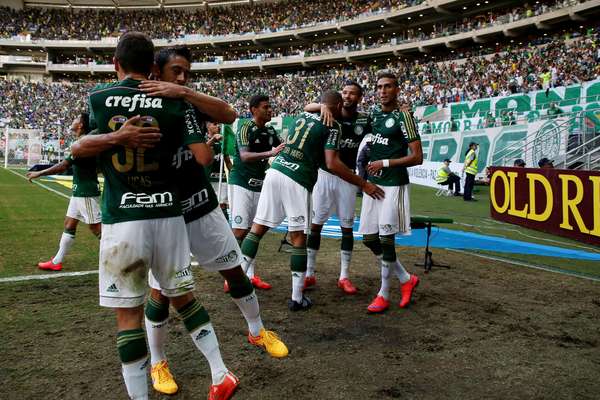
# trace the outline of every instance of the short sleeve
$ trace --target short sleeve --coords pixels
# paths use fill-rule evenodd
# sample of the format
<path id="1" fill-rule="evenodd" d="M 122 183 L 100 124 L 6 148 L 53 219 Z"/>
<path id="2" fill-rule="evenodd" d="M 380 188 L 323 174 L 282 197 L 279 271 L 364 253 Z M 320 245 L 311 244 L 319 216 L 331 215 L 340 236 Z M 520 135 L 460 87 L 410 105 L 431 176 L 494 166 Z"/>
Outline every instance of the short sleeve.
<path id="1" fill-rule="evenodd" d="M 415 122 L 413 115 L 408 111 L 402 111 L 401 114 L 404 121 L 405 129 L 406 127 L 407 140 L 409 143 L 414 141 L 421 140 L 421 139 L 418 133 L 418 129 Z"/>
<path id="2" fill-rule="evenodd" d="M 275 130 L 276 129 L 271 128 L 270 131 L 271 135 L 273 139 L 273 147 L 277 147 L 278 146 L 283 142 Z"/>
<path id="3" fill-rule="evenodd" d="M 341 132 L 341 128 L 339 123 L 335 123 L 333 127 L 324 127 L 326 135 L 325 148 L 327 150 L 339 150 L 339 144 Z"/>
<path id="4" fill-rule="evenodd" d="M 239 147 L 242 148 L 249 147 L 250 143 L 250 133 L 251 135 L 250 128 L 251 124 L 250 121 L 246 121 L 241 127 L 238 131 L 238 133 L 236 136 L 236 140 L 237 142 Z"/>

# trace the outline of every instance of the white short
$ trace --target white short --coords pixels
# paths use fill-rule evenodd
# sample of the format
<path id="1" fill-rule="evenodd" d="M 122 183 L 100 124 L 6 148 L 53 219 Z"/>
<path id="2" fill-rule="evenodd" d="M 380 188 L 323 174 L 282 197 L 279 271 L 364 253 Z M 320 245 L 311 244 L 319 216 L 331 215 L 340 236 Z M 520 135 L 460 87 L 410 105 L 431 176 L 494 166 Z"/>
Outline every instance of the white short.
<path id="1" fill-rule="evenodd" d="M 340 221 L 340 226 L 344 228 L 352 228 L 354 224 L 355 210 L 357 187 L 330 173 L 323 170 L 319 169 L 318 174 L 318 179 L 312 193 L 313 215 L 312 221 L 314 224 L 323 225 L 328 219 L 333 214 L 337 215 Z"/>
<path id="2" fill-rule="evenodd" d="M 256 214 L 258 204 L 261 192 L 252 191 L 237 185 L 228 185 L 229 192 L 228 194 L 230 209 L 231 227 L 235 229 L 247 229 L 251 228 L 253 220 Z"/>
<path id="3" fill-rule="evenodd" d="M 99 197 L 71 197 L 70 199 L 66 216 L 78 220 L 87 224 L 96 224 L 101 222 L 100 199 Z"/>
<path id="4" fill-rule="evenodd" d="M 211 185 L 213 189 L 216 194 L 220 204 L 228 204 L 228 186 L 227 184 L 224 180 L 221 184 L 221 192 L 219 195 L 219 183 L 217 182 L 211 182 Z"/>
<path id="5" fill-rule="evenodd" d="M 179 296 L 193 290 L 194 283 L 190 267 L 190 247 L 183 217 L 178 217 L 132 221 L 110 224 L 103 224 L 100 249 L 99 286 L 101 306 L 109 307 L 132 308 L 143 304 L 148 287 L 147 282 L 148 270 L 152 271 L 165 295 L 170 297 Z"/>
<path id="6" fill-rule="evenodd" d="M 265 178 L 254 222 L 272 228 L 278 227 L 287 216 L 288 224 L 288 231 L 305 231 L 307 234 L 311 223 L 311 194 L 307 189 L 284 174 L 274 169 L 269 169 Z"/>
<path id="7" fill-rule="evenodd" d="M 411 216 L 410 211 L 409 184 L 401 186 L 379 186 L 385 191 L 385 198 L 381 200 L 377 200 L 365 194 L 363 198 L 360 219 L 359 234 L 369 234 L 390 235 L 398 233 L 405 235 L 409 235 L 411 230 L 410 225 Z"/>

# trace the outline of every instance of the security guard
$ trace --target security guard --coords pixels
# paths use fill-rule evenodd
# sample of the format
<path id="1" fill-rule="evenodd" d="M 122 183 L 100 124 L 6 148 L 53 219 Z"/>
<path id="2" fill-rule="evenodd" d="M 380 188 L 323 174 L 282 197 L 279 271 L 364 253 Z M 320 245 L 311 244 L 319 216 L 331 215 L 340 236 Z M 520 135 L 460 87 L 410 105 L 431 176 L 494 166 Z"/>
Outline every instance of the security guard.
<path id="1" fill-rule="evenodd" d="M 460 178 L 455 173 L 450 170 L 449 165 L 451 161 L 450 159 L 444 159 L 443 164 L 437 172 L 436 181 L 439 185 L 446 186 L 447 184 L 451 192 L 454 185 L 454 196 L 460 196 Z"/>
<path id="2" fill-rule="evenodd" d="M 467 173 L 466 174 L 463 197 L 465 201 L 476 201 L 472 196 L 473 186 L 474 188 L 475 177 L 478 172 L 478 156 L 477 152 L 478 144 L 474 142 L 469 143 L 469 148 L 466 153 L 463 170 L 463 173 Z"/>

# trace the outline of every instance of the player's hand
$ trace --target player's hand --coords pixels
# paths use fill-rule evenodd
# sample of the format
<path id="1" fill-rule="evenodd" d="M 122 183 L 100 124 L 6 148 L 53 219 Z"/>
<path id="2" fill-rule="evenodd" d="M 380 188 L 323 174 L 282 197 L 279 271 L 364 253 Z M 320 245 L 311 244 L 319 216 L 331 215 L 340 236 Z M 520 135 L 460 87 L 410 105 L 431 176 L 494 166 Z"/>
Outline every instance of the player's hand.
<path id="1" fill-rule="evenodd" d="M 321 106 L 321 110 L 320 115 L 321 113 L 321 118 L 324 124 L 329 127 L 333 127 L 335 119 L 329 108 L 324 104 L 322 105 Z"/>
<path id="2" fill-rule="evenodd" d="M 140 89 L 150 96 L 156 97 L 179 98 L 183 98 L 186 94 L 186 87 L 184 86 L 173 83 L 160 81 L 143 81 L 139 86 Z"/>
<path id="3" fill-rule="evenodd" d="M 208 144 L 214 144 L 215 142 L 219 142 L 222 140 L 223 136 L 220 134 L 213 134 L 208 141 Z"/>
<path id="4" fill-rule="evenodd" d="M 115 137 L 120 145 L 130 148 L 151 148 L 158 144 L 162 135 L 161 135 L 159 127 L 145 127 L 137 126 L 141 119 L 140 114 L 127 120 L 119 130 L 115 132 Z"/>
<path id="5" fill-rule="evenodd" d="M 39 178 L 40 174 L 39 172 L 28 172 L 26 175 L 30 183 L 34 179 L 35 179 Z"/>
<path id="6" fill-rule="evenodd" d="M 374 161 L 369 163 L 367 166 L 367 171 L 369 174 L 370 175 L 374 175 L 383 168 L 383 161 L 379 160 L 378 161 Z"/>
<path id="7" fill-rule="evenodd" d="M 382 188 L 372 183 L 367 181 L 362 187 L 362 191 L 371 197 L 375 199 L 382 199 L 385 197 L 385 193 Z"/>
<path id="8" fill-rule="evenodd" d="M 274 157 L 280 153 L 284 148 L 285 147 L 285 143 L 282 143 L 279 145 L 271 151 L 271 156 L 269 157 Z"/>

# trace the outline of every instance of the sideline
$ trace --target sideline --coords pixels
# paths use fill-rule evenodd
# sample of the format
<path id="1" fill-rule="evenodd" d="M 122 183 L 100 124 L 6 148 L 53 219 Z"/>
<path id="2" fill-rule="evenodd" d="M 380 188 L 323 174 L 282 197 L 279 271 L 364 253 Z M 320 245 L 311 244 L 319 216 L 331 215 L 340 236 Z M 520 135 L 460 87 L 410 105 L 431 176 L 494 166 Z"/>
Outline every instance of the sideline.
<path id="1" fill-rule="evenodd" d="M 34 180 L 32 183 L 41 187 L 58 195 L 67 199 L 71 199 L 69 198 L 71 197 L 61 192 L 41 183 Z M 6 170 L 28 181 L 27 177 L 11 169 L 4 169 Z"/>
<path id="2" fill-rule="evenodd" d="M 0 278 L 0 283 L 15 282 L 27 281 L 32 280 L 44 280 L 63 277 L 82 276 L 96 274 L 98 274 L 98 270 L 91 270 L 89 271 L 65 272 L 58 272 L 54 274 L 49 274 L 31 275 L 11 277 L 4 278 Z"/>

